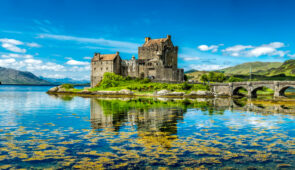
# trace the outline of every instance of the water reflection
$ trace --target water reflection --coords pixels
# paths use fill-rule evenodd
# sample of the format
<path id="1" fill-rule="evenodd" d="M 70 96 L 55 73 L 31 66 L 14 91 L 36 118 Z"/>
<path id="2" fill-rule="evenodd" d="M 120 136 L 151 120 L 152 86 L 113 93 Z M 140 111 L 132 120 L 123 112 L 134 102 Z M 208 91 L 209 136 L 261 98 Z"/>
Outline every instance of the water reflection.
<path id="1" fill-rule="evenodd" d="M 0 97 L 0 101 L 10 105 L 9 110 L 0 109 L 0 120 L 14 119 L 13 125 L 0 125 L 0 169 L 36 168 L 77 169 L 141 169 L 145 168 L 154 169 L 162 168 L 179 169 L 190 167 L 202 169 L 287 169 L 293 169 L 295 165 L 295 131 L 294 100 L 281 101 L 220 98 L 212 99 L 181 99 L 126 98 L 122 99 L 96 98 L 84 98 L 72 96 L 49 96 L 42 94 L 7 94 L 5 96 L 17 96 L 17 98 L 11 97 L 9 102 Z M 18 110 L 19 114 L 15 114 L 10 108 Z"/>

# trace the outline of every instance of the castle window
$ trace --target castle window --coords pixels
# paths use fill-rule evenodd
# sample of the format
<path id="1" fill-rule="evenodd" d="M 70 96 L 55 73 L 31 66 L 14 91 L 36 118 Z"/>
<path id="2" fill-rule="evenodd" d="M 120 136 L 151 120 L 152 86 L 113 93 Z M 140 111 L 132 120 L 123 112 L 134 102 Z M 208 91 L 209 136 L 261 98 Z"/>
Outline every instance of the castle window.
<path id="1" fill-rule="evenodd" d="M 106 67 L 106 70 L 108 70 L 108 67 Z"/>
<path id="2" fill-rule="evenodd" d="M 103 70 L 102 66 L 101 69 L 102 70 Z"/>
<path id="3" fill-rule="evenodd" d="M 93 69 L 96 70 L 96 68 Z"/>

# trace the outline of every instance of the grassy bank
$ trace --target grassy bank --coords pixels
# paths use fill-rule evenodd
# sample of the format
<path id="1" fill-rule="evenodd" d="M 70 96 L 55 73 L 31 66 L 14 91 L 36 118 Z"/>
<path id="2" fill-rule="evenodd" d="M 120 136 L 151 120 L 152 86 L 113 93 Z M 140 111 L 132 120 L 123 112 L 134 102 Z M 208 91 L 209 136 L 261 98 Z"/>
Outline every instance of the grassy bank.
<path id="1" fill-rule="evenodd" d="M 132 91 L 136 93 L 134 94 L 151 94 L 157 91 L 166 89 L 166 90 L 178 92 L 183 92 L 188 93 L 192 91 L 204 90 L 209 90 L 209 87 L 207 85 L 199 84 L 189 84 L 185 82 L 180 84 L 174 84 L 164 83 L 152 82 L 148 79 L 147 78 L 143 79 L 133 79 L 129 77 L 123 77 L 119 75 L 117 75 L 113 73 L 105 73 L 103 79 L 96 87 L 87 90 L 92 92 L 99 91 L 119 91 L 125 89 L 131 90 Z M 73 86 L 66 84 L 68 85 L 65 85 L 61 86 L 67 90 L 67 91 L 76 92 L 83 91 L 80 89 L 76 89 L 75 90 Z"/>

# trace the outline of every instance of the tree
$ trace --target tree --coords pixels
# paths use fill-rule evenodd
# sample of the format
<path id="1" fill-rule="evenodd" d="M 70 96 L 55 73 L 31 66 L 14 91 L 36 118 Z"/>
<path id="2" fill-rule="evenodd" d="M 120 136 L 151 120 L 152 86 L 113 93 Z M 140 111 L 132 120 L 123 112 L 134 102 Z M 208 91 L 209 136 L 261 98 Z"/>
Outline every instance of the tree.
<path id="1" fill-rule="evenodd" d="M 207 74 L 203 74 L 201 77 L 201 81 L 205 82 L 204 83 L 208 81 L 208 77 Z"/>

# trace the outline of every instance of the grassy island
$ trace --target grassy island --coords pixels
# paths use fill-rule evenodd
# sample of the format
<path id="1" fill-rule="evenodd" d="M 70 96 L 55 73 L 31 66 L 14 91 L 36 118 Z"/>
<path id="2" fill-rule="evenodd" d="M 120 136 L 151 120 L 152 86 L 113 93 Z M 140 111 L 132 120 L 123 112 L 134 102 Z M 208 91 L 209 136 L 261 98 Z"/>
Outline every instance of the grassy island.
<path id="1" fill-rule="evenodd" d="M 165 89 L 170 91 L 181 92 L 186 92 L 202 90 L 204 91 L 209 89 L 210 88 L 206 85 L 200 84 L 189 84 L 186 82 L 179 84 L 160 83 L 156 82 L 151 82 L 151 80 L 147 78 L 141 79 L 133 79 L 129 77 L 123 77 L 119 75 L 117 75 L 113 73 L 105 73 L 103 79 L 96 87 L 89 89 L 89 91 L 104 91 L 102 90 L 111 91 L 121 91 L 119 90 L 127 89 L 137 93 L 153 93 L 153 92 Z"/>
<path id="2" fill-rule="evenodd" d="M 75 89 L 73 85 L 69 84 L 64 84 L 60 86 L 59 85 L 59 90 L 53 91 L 50 92 L 57 92 L 80 93 L 91 93 L 107 91 L 118 92 L 123 90 L 127 90 L 132 92 L 133 95 L 151 95 L 155 94 L 155 92 L 163 90 L 166 90 L 172 93 L 173 92 L 177 93 L 188 94 L 192 92 L 203 91 L 207 91 L 209 90 L 209 86 L 204 84 L 190 84 L 186 82 L 181 83 L 177 84 L 164 83 L 154 82 L 147 78 L 141 79 L 136 79 L 129 77 L 125 77 L 111 73 L 105 73 L 102 81 L 96 86 L 92 88 L 79 89 Z"/>

